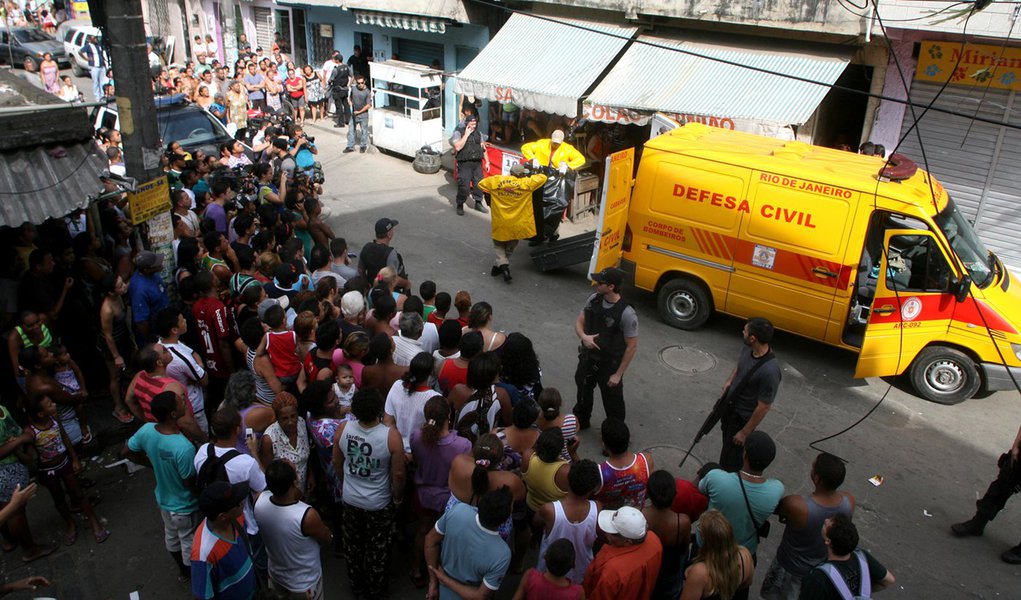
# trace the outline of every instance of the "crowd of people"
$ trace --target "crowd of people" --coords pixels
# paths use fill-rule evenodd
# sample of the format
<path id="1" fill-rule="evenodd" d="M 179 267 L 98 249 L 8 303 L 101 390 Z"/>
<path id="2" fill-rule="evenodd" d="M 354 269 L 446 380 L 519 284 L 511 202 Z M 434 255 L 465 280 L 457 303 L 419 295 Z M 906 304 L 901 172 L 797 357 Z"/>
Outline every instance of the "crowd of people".
<path id="1" fill-rule="evenodd" d="M 9 347 L 13 403 L 3 412 L 0 500 L 9 503 L 35 470 L 63 519 L 62 543 L 77 543 L 76 511 L 82 513 L 97 544 L 118 533 L 115 518 L 107 530 L 81 473 L 81 458 L 94 444 L 89 414 L 106 395 L 117 419 L 136 429 L 124 447 L 125 456 L 153 468 L 166 549 L 196 598 L 248 597 L 265 588 L 282 597 L 324 597 L 321 546 L 346 560 L 350 593 L 359 598 L 387 598 L 395 540 L 404 539 L 412 550 L 401 570 L 431 598 L 485 597 L 499 589 L 508 573 L 522 573 L 517 598 L 743 598 L 751 587 L 760 537 L 774 511 L 788 519 L 783 540 L 762 587 L 766 598 L 812 598 L 834 597 L 830 581 L 845 580 L 852 590 L 879 589 L 894 579 L 869 553 L 856 553 L 852 495 L 840 490 L 844 463 L 824 453 L 812 465 L 813 493 L 785 497 L 783 484 L 764 475 L 776 453 L 772 439 L 753 425 L 741 441 L 736 468 L 704 468 L 696 482 L 677 479 L 632 445 L 618 386 L 622 371 L 580 384 L 582 403 L 570 411 L 558 389 L 543 386 L 539 355 L 527 333 L 497 330 L 498 306 L 427 279 L 413 286 L 395 241 L 397 219 L 379 218 L 370 241 L 353 258 L 346 241 L 315 220 L 315 192 L 299 180 L 286 192 L 269 184 L 274 167 L 264 162 L 254 171 L 268 189 L 260 202 L 237 202 L 230 183 L 200 169 L 184 168 L 175 181 L 176 268 L 172 295 L 161 275 L 164 256 L 138 247 L 116 196 L 83 214 L 14 230 L 7 248 Z M 36 544 L 22 504 L 9 516 L 4 529 L 8 543 L 21 545 L 25 561 L 47 555 L 54 547 Z M 590 427 L 593 388 L 599 383 L 609 418 L 599 424 L 602 462 L 581 457 L 579 431 Z M 610 315 L 620 298 L 620 277 L 608 269 L 585 308 Z M 753 360 L 772 332 L 751 322 L 745 334 Z M 577 335 L 586 348 L 613 332 L 589 330 L 582 310 Z M 626 319 L 617 314 L 623 341 L 631 339 Z M 744 372 L 739 365 L 729 383 L 739 390 Z M 775 394 L 769 386 L 750 394 Z"/>
<path id="2" fill-rule="evenodd" d="M 90 417 L 103 404 L 130 433 L 121 453 L 153 470 L 155 503 L 164 527 L 164 548 L 195 598 L 319 598 L 340 594 L 372 599 L 388 597 L 394 558 L 427 599 L 486 598 L 502 588 L 509 573 L 521 575 L 515 599 L 747 599 L 771 515 L 780 514 L 786 529 L 759 593 L 768 599 L 865 597 L 895 581 L 884 565 L 858 547 L 853 495 L 843 490 L 844 462 L 820 453 L 809 472 L 813 492 L 785 496 L 785 484 L 764 474 L 776 456 L 775 443 L 758 427 L 772 403 L 780 377 L 770 348 L 772 325 L 753 318 L 743 330 L 746 347 L 725 386 L 735 398 L 734 411 L 723 420 L 724 452 L 692 481 L 677 478 L 631 444 L 622 381 L 637 346 L 637 316 L 621 296 L 622 273 L 613 268 L 591 275 L 598 285 L 578 317 L 577 405 L 569 409 L 559 389 L 544 386 L 540 359 L 527 332 L 504 333 L 496 327 L 499 305 L 427 279 L 414 286 L 394 241 L 400 222 L 390 217 L 375 221 L 372 240 L 355 254 L 324 220 L 320 189 L 307 157 L 316 151 L 301 125 L 324 117 L 331 101 L 353 152 L 359 125 L 363 152 L 370 95 L 365 88 L 366 66 L 358 50 L 345 64 L 336 52 L 321 70 L 294 67 L 283 44 L 253 50 L 242 37 L 233 70 L 219 63 L 216 43 L 196 36 L 192 61 L 177 70 L 152 62 L 155 91 L 179 93 L 240 130 L 253 129 L 254 162 L 241 144 L 224 144 L 216 157 L 169 143 L 162 164 L 171 186 L 174 270 L 166 277 L 166 254 L 145 249 L 131 223 L 128 204 L 114 177 L 104 178 L 105 200 L 64 218 L 10 230 L 0 249 L 0 287 L 10 366 L 0 413 L 0 516 L 4 542 L 27 563 L 52 553 L 56 546 L 37 543 L 25 512 L 33 472 L 54 501 L 62 545 L 77 544 L 80 512 L 95 543 L 129 533 L 102 519 L 81 459 L 98 448 Z M 475 209 L 484 210 L 480 190 L 525 202 L 544 177 L 525 186 L 483 185 L 471 169 L 483 142 L 470 109 L 454 142 L 463 176 L 458 213 L 473 187 Z M 563 175 L 577 166 L 559 129 L 529 146 L 525 157 Z M 594 388 L 599 387 L 607 419 L 598 424 L 602 461 L 583 457 L 579 432 L 591 428 Z M 344 558 L 349 590 L 324 590 L 323 552 Z M 495 276 L 511 280 L 507 259 L 520 234 L 502 236 L 494 224 Z M 114 174 L 124 174 L 119 131 L 102 129 L 97 137 Z M 249 122 L 249 114 L 285 111 L 293 120 L 279 125 Z M 97 48 L 87 54 L 106 75 L 105 57 Z M 49 584 L 33 577 L 0 590 Z M 558 236 L 533 227 L 536 244 Z"/>

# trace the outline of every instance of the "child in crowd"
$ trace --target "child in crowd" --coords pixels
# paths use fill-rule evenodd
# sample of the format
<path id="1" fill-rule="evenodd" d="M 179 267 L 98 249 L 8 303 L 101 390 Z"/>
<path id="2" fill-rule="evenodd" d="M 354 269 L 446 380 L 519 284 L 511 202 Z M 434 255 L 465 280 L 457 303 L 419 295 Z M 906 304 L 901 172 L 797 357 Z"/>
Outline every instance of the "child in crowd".
<path id="1" fill-rule="evenodd" d="M 565 576 L 575 564 L 575 548 L 568 539 L 561 538 L 551 543 L 544 556 L 547 570 L 543 572 L 533 568 L 528 570 L 522 578 L 513 600 L 577 600 L 583 597 L 583 587 L 579 584 L 573 582 Z"/>
<path id="2" fill-rule="evenodd" d="M 427 314 L 427 321 L 439 327 L 447 318 L 447 314 L 450 309 L 452 301 L 450 294 L 446 292 L 440 292 L 435 295 L 434 303 L 434 309 Z"/>
<path id="3" fill-rule="evenodd" d="M 82 492 L 75 476 L 83 468 L 61 423 L 55 419 L 57 407 L 49 396 L 41 394 L 29 399 L 27 407 L 30 422 L 23 435 L 23 442 L 34 444 L 38 458 L 39 482 L 49 490 L 56 509 L 65 522 L 64 544 L 69 546 L 75 543 L 78 533 L 76 523 L 65 498 L 65 491 L 80 508 L 87 519 L 97 543 L 102 543 L 111 535 L 100 523 L 89 500 Z"/>
<path id="4" fill-rule="evenodd" d="M 341 408 L 341 412 L 349 420 L 356 420 L 351 412 L 352 399 L 357 389 L 355 382 L 353 368 L 348 364 L 338 364 L 335 370 L 335 382 L 333 385 L 333 391 Z"/>
<path id="5" fill-rule="evenodd" d="M 60 344 L 50 347 L 55 359 L 54 378 L 63 388 L 66 393 L 77 401 L 74 406 L 62 404 L 58 406 L 58 417 L 74 446 L 80 449 L 79 444 L 86 445 L 92 443 L 92 433 L 87 423 L 86 412 L 86 402 L 88 394 L 82 383 L 84 378 L 76 362 L 72 359 L 65 346 Z"/>

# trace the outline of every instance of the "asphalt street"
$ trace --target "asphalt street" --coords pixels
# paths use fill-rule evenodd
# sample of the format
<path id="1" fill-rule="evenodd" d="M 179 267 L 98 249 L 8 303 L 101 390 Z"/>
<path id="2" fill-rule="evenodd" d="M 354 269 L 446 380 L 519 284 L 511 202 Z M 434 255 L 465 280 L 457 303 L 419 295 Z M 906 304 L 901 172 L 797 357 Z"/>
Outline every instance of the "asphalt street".
<path id="1" fill-rule="evenodd" d="M 998 554 L 1021 540 L 1020 501 L 1014 500 L 980 538 L 957 540 L 950 536 L 949 525 L 972 516 L 975 500 L 995 474 L 996 457 L 1010 446 L 1021 420 L 1018 393 L 1000 393 L 947 408 L 913 396 L 901 380 L 853 379 L 855 355 L 781 332 L 773 344 L 784 373 L 775 405 L 761 427 L 775 438 L 780 452 L 767 474 L 785 482 L 788 494 L 810 492 L 809 468 L 818 450 L 809 445 L 854 424 L 881 401 L 870 417 L 842 435 L 815 445 L 849 461 L 845 488 L 858 498 L 857 522 L 864 546 L 895 574 L 898 584 L 881 594 L 883 598 L 1020 598 L 1021 569 L 1001 563 Z M 486 300 L 494 306 L 496 329 L 522 332 L 532 338 L 541 360 L 544 386 L 560 388 L 569 407 L 573 400 L 577 342 L 572 325 L 590 289 L 583 265 L 542 274 L 531 263 L 524 243 L 512 259 L 513 284 L 488 276 L 492 258 L 488 216 L 469 211 L 461 218 L 453 212 L 454 185 L 448 172 L 425 176 L 412 171 L 410 161 L 371 149 L 367 154 L 342 154 L 344 131 L 323 123 L 305 127 L 317 139 L 326 175 L 326 203 L 332 211 L 331 225 L 356 250 L 370 238 L 374 221 L 384 216 L 399 220 L 394 245 L 402 254 L 414 285 L 431 278 L 442 291 L 470 290 L 474 300 Z M 716 458 L 721 444 L 718 430 L 703 440 L 681 474 L 676 466 L 734 366 L 741 343 L 742 321 L 718 314 L 701 330 L 683 333 L 658 320 L 653 294 L 627 289 L 624 294 L 639 314 L 639 349 L 623 383 L 634 448 L 649 449 L 657 467 L 691 478 L 700 462 Z M 104 499 L 97 509 L 114 535 L 100 548 L 88 535 L 27 567 L 20 564 L 17 552 L 2 555 L 3 578 L 9 580 L 36 573 L 52 578 L 55 585 L 38 596 L 88 599 L 127 598 L 135 590 L 142 599 L 182 598 L 187 594 L 163 549 L 161 522 L 152 496 L 153 478 L 147 469 L 129 476 L 121 466 L 106 470 L 94 461 L 88 470 Z M 58 539 L 60 520 L 44 492 L 28 506 L 33 529 L 38 539 Z M 343 561 L 323 553 L 327 598 L 349 598 Z M 407 542 L 399 545 L 392 575 L 392 598 L 420 598 L 406 575 Z M 760 545 L 753 598 L 772 559 L 783 528 L 774 524 L 772 535 Z M 581 455 L 600 459 L 597 429 L 582 433 Z M 510 574 L 497 597 L 510 598 L 518 580 Z M 884 480 L 878 487 L 867 481 L 877 474 Z M 603 417 L 598 400 L 594 424 Z M 112 447 L 100 462 L 111 462 Z M 88 80 L 78 80 L 84 92 Z"/>

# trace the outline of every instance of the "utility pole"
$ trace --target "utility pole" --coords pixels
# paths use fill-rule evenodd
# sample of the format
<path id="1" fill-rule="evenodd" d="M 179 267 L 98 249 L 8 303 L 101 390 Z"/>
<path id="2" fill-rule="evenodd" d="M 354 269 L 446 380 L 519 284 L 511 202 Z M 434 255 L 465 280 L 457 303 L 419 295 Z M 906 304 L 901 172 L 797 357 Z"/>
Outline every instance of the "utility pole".
<path id="1" fill-rule="evenodd" d="M 171 206 L 167 181 L 160 168 L 162 148 L 152 87 L 151 72 L 146 51 L 146 36 L 142 12 L 141 0 L 88 0 L 95 25 L 102 29 L 104 44 L 107 48 L 116 84 L 115 93 L 127 175 L 138 182 L 137 191 L 129 195 L 133 224 L 142 226 L 147 248 L 164 255 L 163 281 L 169 282 L 174 269 L 174 259 L 172 250 L 173 230 L 170 212 Z"/>
<path id="2" fill-rule="evenodd" d="M 140 0 L 90 0 L 90 9 L 93 15 L 102 15 L 105 22 L 95 23 L 104 31 L 103 39 L 108 51 L 116 83 L 115 91 L 124 149 L 125 168 L 128 176 L 135 178 L 138 182 L 146 182 L 160 175 L 160 164 L 161 146 L 146 47 L 145 33 Z M 95 10 L 94 4 L 103 4 L 102 10 Z"/>

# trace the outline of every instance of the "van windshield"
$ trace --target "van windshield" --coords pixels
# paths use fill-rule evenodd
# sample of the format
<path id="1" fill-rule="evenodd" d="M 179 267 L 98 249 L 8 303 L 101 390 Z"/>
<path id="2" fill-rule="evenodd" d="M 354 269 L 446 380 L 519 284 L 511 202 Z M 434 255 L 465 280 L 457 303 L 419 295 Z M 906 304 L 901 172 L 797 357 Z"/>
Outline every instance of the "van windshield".
<path id="1" fill-rule="evenodd" d="M 955 253 L 961 260 L 967 269 L 972 280 L 979 288 L 985 288 L 993 281 L 997 267 L 996 258 L 984 245 L 970 224 L 960 212 L 953 200 L 949 199 L 946 208 L 935 217 L 934 221 L 946 237 Z"/>

